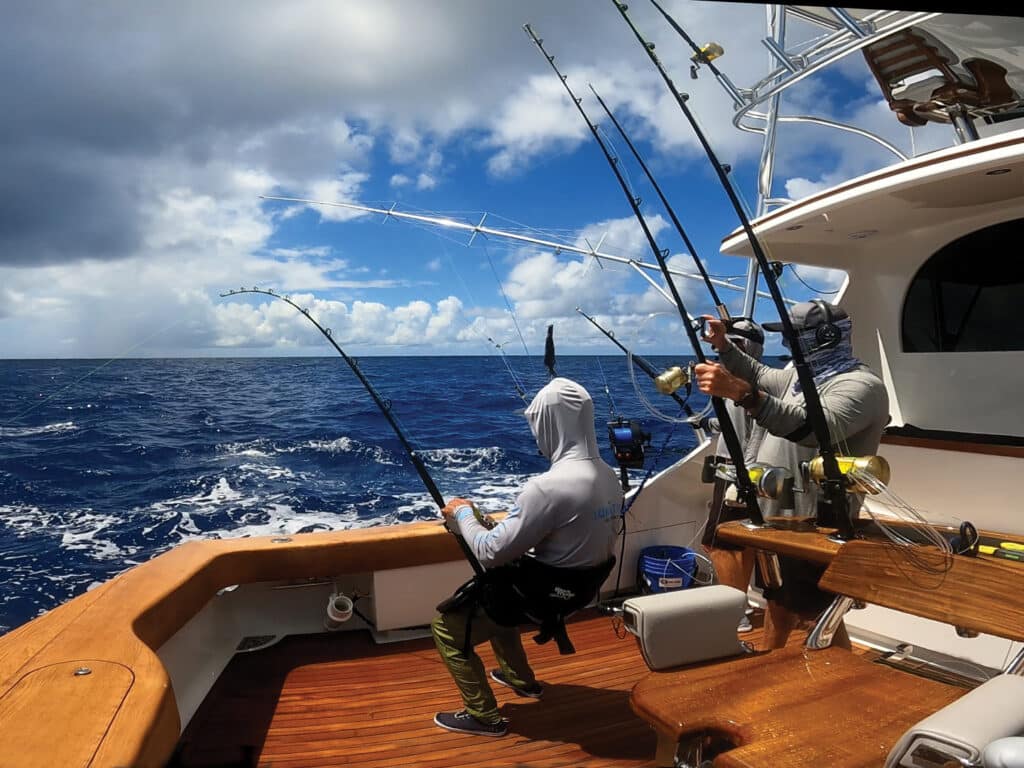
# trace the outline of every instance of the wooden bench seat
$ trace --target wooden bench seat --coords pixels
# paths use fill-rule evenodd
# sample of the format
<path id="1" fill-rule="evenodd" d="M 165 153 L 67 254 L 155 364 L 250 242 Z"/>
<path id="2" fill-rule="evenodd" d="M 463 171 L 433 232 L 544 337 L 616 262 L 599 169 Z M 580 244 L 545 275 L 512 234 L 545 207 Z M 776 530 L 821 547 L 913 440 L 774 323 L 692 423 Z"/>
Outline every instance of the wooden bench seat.
<path id="1" fill-rule="evenodd" d="M 966 689 L 907 674 L 838 647 L 815 649 L 791 645 L 786 648 L 648 674 L 632 689 L 632 709 L 658 733 L 658 765 L 670 765 L 679 744 L 694 744 L 709 736 L 719 743 L 712 764 L 717 768 L 781 768 L 787 766 L 828 766 L 832 768 L 879 768 L 904 732 L 925 717 L 964 695 Z M 1024 640 L 1024 566 L 1000 561 L 959 556 L 945 562 L 933 549 L 932 566 L 946 566 L 945 573 L 919 571 L 888 545 L 880 542 L 855 541 L 839 546 L 819 585 L 834 593 L 1011 640 Z M 929 558 L 928 550 L 918 550 L 919 557 Z M 766 532 L 765 541 L 772 541 L 773 532 Z"/>
<path id="2" fill-rule="evenodd" d="M 731 768 L 828 766 L 832 768 L 879 768 L 891 748 L 911 724 L 963 695 L 967 690 L 902 673 L 835 646 L 814 652 L 797 645 L 782 649 L 669 671 L 650 673 L 634 687 L 631 699 L 632 709 L 651 724 L 672 749 L 689 734 L 705 732 L 739 745 L 716 758 L 713 766 Z"/>

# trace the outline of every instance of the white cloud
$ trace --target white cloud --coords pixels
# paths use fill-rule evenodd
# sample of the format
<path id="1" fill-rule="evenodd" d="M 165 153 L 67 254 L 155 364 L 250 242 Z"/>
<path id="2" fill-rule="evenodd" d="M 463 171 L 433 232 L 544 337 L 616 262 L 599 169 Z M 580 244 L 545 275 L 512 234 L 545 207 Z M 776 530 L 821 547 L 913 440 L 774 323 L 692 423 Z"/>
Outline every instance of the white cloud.
<path id="1" fill-rule="evenodd" d="M 308 0 L 261 3 L 187 1 L 156 6 L 72 4 L 56 15 L 44 4 L 12 4 L 0 32 L 0 65 L 10 72 L 0 165 L 0 355 L 106 355 L 129 349 L 175 354 L 248 345 L 269 349 L 318 344 L 307 328 L 298 332 L 287 307 L 218 300 L 220 290 L 243 283 L 326 297 L 316 306 L 357 344 L 481 345 L 480 334 L 516 338 L 514 319 L 495 305 L 467 308 L 450 297 L 418 302 L 396 291 L 435 276 L 382 271 L 370 258 L 345 250 L 331 228 L 308 227 L 309 205 L 267 205 L 258 196 L 268 194 L 352 202 L 381 191 L 464 207 L 469 196 L 500 195 L 555 154 L 574 150 L 592 139 L 559 82 L 521 31 L 523 21 L 534 23 L 594 120 L 606 123 L 587 86 L 591 82 L 637 140 L 654 145 L 652 164 L 680 171 L 704 161 L 676 104 L 612 7 L 597 12 L 590 1 L 495 3 L 455 0 L 440 5 L 401 0 L 363 4 Z M 573 310 L 577 304 L 638 318 L 665 305 L 664 298 L 627 268 L 525 248 L 506 261 L 508 294 L 530 344 L 538 344 L 550 319 L 583 331 Z M 725 162 L 756 158 L 756 138 L 729 128 L 733 105 L 705 69 L 697 81 L 688 80 L 689 52 L 646 3 L 630 9 L 691 103 Z M 885 151 L 813 128 L 782 139 L 776 186 L 795 198 L 862 171 Z M 755 82 L 764 64 L 760 6 L 675 1 L 668 8 L 691 31 L 723 43 L 727 54 L 717 62 L 738 85 Z M 864 96 L 846 100 L 813 83 L 787 97 L 786 112 L 820 111 L 866 123 L 908 151 L 911 138 L 876 95 L 867 69 L 852 64 L 842 73 Z M 632 217 L 587 224 L 576 240 L 626 255 L 652 260 L 646 242 Z M 492 189 L 458 184 L 469 162 L 490 169 Z M 320 223 L 346 222 L 362 215 L 349 209 L 315 206 Z M 675 252 L 682 248 L 661 217 L 651 216 L 652 229 Z M 695 308 L 706 302 L 699 284 L 683 280 L 678 285 Z M 933 147 L 938 129 L 915 132 L 917 150 Z M 440 261 L 427 253 L 416 268 L 436 273 Z M 548 182 L 578 189 L 590 180 L 562 177 Z M 673 256 L 673 263 L 692 271 L 688 257 Z M 116 320 L 105 310 L 115 303 L 124 316 Z"/>

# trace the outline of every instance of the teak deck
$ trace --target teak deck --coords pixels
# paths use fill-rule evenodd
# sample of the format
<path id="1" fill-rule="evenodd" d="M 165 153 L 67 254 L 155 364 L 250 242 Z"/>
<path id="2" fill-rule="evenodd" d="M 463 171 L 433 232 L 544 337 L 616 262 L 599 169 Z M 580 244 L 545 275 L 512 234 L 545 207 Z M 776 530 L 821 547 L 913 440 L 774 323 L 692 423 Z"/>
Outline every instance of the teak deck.
<path id="1" fill-rule="evenodd" d="M 635 683 L 648 673 L 633 636 L 617 637 L 609 618 L 590 613 L 568 627 L 578 653 L 560 658 L 553 643 L 537 647 L 529 630 L 523 633 L 524 644 L 545 690 L 542 701 L 519 698 L 509 689 L 493 685 L 502 713 L 511 720 L 509 735 L 499 739 L 450 733 L 437 728 L 432 721 L 434 712 L 461 708 L 458 694 L 430 639 L 377 646 L 364 631 L 291 637 L 268 649 L 237 656 L 226 669 L 182 736 L 174 765 L 181 767 L 238 765 L 289 768 L 356 765 L 371 768 L 399 766 L 580 766 L 652 766 L 656 741 L 654 731 L 630 710 L 629 693 Z M 489 670 L 494 664 L 489 645 L 477 648 Z"/>

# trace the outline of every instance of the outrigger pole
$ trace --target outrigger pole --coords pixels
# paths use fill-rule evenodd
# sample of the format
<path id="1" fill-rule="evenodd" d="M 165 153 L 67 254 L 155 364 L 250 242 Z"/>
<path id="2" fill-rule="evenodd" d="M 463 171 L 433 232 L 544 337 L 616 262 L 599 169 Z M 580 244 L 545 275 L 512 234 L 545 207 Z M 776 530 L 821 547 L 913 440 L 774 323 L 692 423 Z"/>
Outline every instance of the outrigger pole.
<path id="1" fill-rule="evenodd" d="M 698 255 L 697 251 L 679 220 L 673 208 L 644 160 L 617 119 L 593 86 L 590 84 L 590 89 L 630 150 L 656 192 L 662 204 L 687 248 L 710 293 L 720 317 L 723 321 L 729 320 L 730 315 L 726 306 L 719 296 L 710 277 Z"/>
<path id="2" fill-rule="evenodd" d="M 310 314 L 308 309 L 299 306 L 287 296 L 268 289 L 253 288 L 241 288 L 228 291 L 219 295 L 225 297 L 247 294 L 263 294 L 282 301 L 290 305 L 306 317 L 339 353 L 365 388 L 392 428 L 411 460 L 418 475 L 438 508 L 443 509 L 445 505 L 445 500 L 433 480 L 425 464 L 407 437 L 392 413 L 390 401 L 381 397 L 372 384 L 365 376 L 354 359 L 348 356 L 334 339 L 330 328 L 325 328 Z M 463 537 L 450 531 L 455 536 L 466 559 L 478 576 L 484 576 L 484 570 Z"/>
<path id="3" fill-rule="evenodd" d="M 261 195 L 259 199 L 335 207 L 365 212 L 382 214 L 386 217 L 432 225 L 471 233 L 469 245 L 477 235 L 492 236 L 539 246 L 561 252 L 573 253 L 595 258 L 599 263 L 603 260 L 630 266 L 644 276 L 644 271 L 660 272 L 661 268 L 657 265 L 626 257 L 606 253 L 594 248 L 584 248 L 570 244 L 557 242 L 492 228 L 482 223 L 475 225 L 444 217 L 408 213 L 395 210 L 394 206 L 387 209 L 358 204 L 281 196 Z M 721 279 L 710 278 L 711 283 L 734 291 L 744 292 L 745 288 Z M 701 275 L 669 268 L 669 272 L 674 276 L 702 281 Z M 757 292 L 760 297 L 771 298 L 766 292 Z"/>
<path id="4" fill-rule="evenodd" d="M 598 322 L 579 307 L 575 310 L 585 318 L 600 331 L 633 361 L 633 364 L 653 380 L 657 380 L 659 373 L 645 358 L 632 352 L 615 337 L 614 333 L 601 326 Z M 677 402 L 688 417 L 693 417 L 694 413 L 684 398 L 673 392 L 669 395 Z"/>
<path id="5" fill-rule="evenodd" d="M 718 158 L 688 105 L 688 95 L 678 90 L 654 50 L 654 44 L 643 37 L 627 13 L 629 7 L 618 0 L 611 0 L 657 69 L 695 133 L 715 171 L 723 188 L 732 204 L 749 241 L 779 315 L 784 336 L 789 342 L 793 362 L 804 397 L 809 424 L 818 442 L 825 475 L 822 485 L 826 504 L 831 506 L 838 538 L 847 539 L 855 537 L 843 476 L 839 468 L 817 386 L 790 318 L 775 275 L 725 168 Z M 696 59 L 712 68 L 709 58 L 661 8 L 656 1 L 651 1 L 670 22 L 675 30 L 687 40 L 697 53 Z"/>
<path id="6" fill-rule="evenodd" d="M 639 207 L 637 199 L 632 195 L 617 162 L 602 139 L 595 125 L 590 119 L 568 84 L 566 76 L 561 73 L 554 62 L 554 58 L 544 49 L 542 40 L 536 36 L 529 24 L 525 24 L 524 30 L 536 45 L 556 74 L 585 122 L 617 179 L 643 231 L 671 292 L 696 358 L 699 363 L 705 363 L 706 359 L 694 326 L 690 321 L 682 298 L 672 279 L 664 254 L 657 244 Z M 739 497 L 742 501 L 752 522 L 758 525 L 765 524 L 757 500 L 757 492 L 752 483 L 743 458 L 743 450 L 731 419 L 721 398 L 713 395 L 711 401 L 720 424 L 721 432 L 737 474 L 736 483 Z"/>

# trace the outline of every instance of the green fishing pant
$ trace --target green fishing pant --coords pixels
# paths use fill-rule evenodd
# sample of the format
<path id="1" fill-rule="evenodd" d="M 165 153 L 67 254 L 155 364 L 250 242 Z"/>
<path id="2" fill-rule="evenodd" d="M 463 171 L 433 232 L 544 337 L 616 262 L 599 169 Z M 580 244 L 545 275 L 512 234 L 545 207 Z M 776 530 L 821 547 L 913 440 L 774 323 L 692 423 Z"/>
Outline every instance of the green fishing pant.
<path id="1" fill-rule="evenodd" d="M 496 700 L 491 689 L 483 662 L 473 649 L 478 644 L 490 641 L 502 673 L 506 680 L 518 687 L 529 687 L 537 683 L 523 647 L 518 627 L 505 627 L 497 624 L 481 609 L 471 603 L 438 615 L 430 625 L 437 649 L 458 687 L 466 709 L 472 716 L 485 723 L 495 723 L 501 720 Z M 469 642 L 467 643 L 467 623 L 469 627 Z"/>

